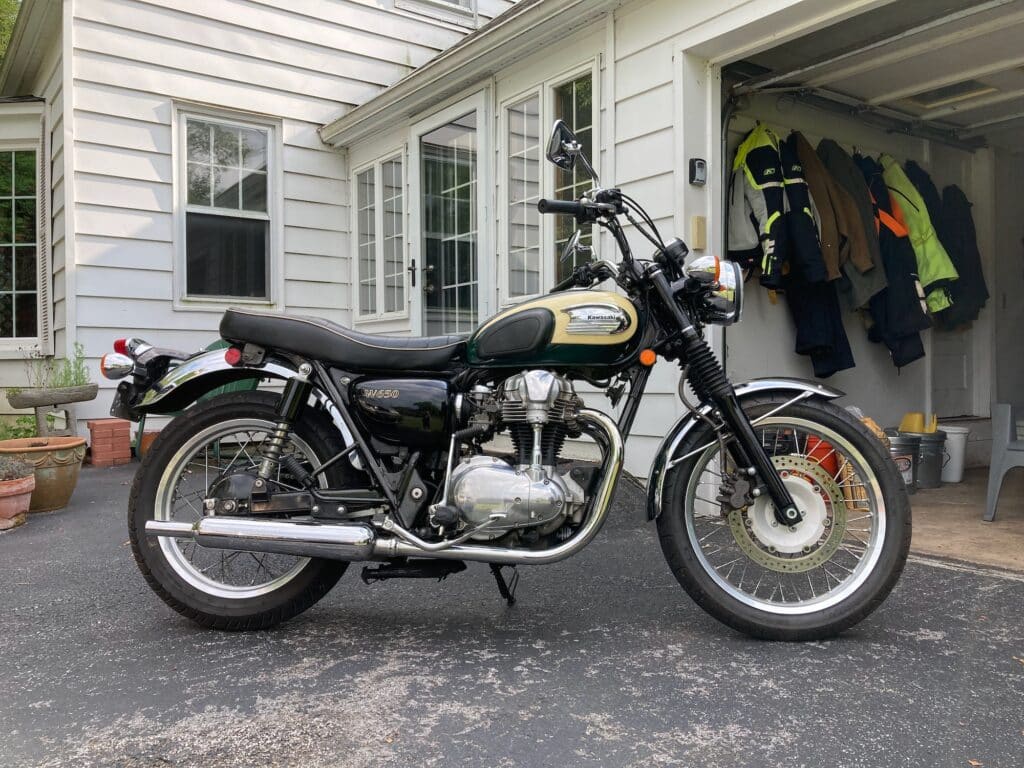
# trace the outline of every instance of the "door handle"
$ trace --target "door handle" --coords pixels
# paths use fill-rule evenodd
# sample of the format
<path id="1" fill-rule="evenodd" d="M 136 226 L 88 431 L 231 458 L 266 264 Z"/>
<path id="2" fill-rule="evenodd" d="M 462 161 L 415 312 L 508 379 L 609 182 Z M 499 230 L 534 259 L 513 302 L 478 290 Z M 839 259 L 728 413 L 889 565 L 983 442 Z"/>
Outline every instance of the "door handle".
<path id="1" fill-rule="evenodd" d="M 407 270 L 410 274 L 411 287 L 416 287 L 416 263 L 415 259 L 411 259 Z"/>
<path id="2" fill-rule="evenodd" d="M 434 293 L 434 286 L 430 279 L 434 271 L 435 265 L 430 264 L 425 266 L 421 269 L 424 275 L 424 281 L 423 290 L 425 294 L 430 295 Z"/>

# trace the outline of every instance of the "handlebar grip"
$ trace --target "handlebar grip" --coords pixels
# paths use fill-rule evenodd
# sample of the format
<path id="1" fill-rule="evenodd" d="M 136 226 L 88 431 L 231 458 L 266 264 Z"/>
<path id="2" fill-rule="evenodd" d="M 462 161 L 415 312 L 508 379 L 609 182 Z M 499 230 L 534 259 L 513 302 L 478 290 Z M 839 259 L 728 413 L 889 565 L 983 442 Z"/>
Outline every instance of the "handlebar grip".
<path id="1" fill-rule="evenodd" d="M 584 216 L 585 212 L 584 204 L 574 201 L 540 199 L 537 203 L 537 209 L 542 214 L 567 214 L 579 217 Z"/>

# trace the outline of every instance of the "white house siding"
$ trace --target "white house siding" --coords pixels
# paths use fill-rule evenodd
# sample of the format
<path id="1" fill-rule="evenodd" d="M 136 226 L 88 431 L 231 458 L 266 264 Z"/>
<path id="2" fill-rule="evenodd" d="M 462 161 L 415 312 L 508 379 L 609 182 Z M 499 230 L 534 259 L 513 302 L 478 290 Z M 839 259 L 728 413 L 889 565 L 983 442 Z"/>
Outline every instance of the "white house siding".
<path id="1" fill-rule="evenodd" d="M 40 151 L 39 162 L 47 166 L 44 170 L 49 186 L 49 194 L 41 193 L 45 201 L 48 219 L 39 226 L 47 228 L 46 237 L 50 244 L 53 268 L 53 278 L 49 286 L 41 286 L 44 290 L 48 287 L 51 298 L 51 311 L 50 322 L 56 340 L 62 340 L 64 333 L 64 301 L 63 270 L 65 243 L 64 220 L 63 108 L 62 69 L 63 63 L 59 40 L 55 40 L 46 52 L 28 91 L 42 99 L 41 118 L 32 117 L 17 121 L 25 125 L 17 129 L 18 137 L 29 141 L 41 139 L 45 134 L 46 146 Z M 27 351 L 8 352 L 0 362 L 0 386 L 25 386 L 29 383 L 25 358 Z M 0 398 L 0 414 L 14 413 L 5 398 Z"/>
<path id="2" fill-rule="evenodd" d="M 297 4 L 286 0 L 204 2 L 199 0 L 72 0 L 66 4 L 73 53 L 74 217 L 74 277 L 58 277 L 59 296 L 72 289 L 76 298 L 75 317 L 76 337 L 62 335 L 65 350 L 77 338 L 94 366 L 115 337 L 130 332 L 171 347 L 196 348 L 215 339 L 222 307 L 174 307 L 175 260 L 175 105 L 197 105 L 279 120 L 283 195 L 283 284 L 274 309 L 320 315 L 343 323 L 350 320 L 347 163 L 343 155 L 323 145 L 316 130 L 346 109 L 364 102 L 461 38 L 468 29 L 405 9 L 416 3 L 335 0 Z M 480 0 L 479 14 L 484 21 L 511 4 L 503 0 Z M 79 412 L 84 418 L 104 414 L 110 392 L 101 392 L 99 399 Z"/>

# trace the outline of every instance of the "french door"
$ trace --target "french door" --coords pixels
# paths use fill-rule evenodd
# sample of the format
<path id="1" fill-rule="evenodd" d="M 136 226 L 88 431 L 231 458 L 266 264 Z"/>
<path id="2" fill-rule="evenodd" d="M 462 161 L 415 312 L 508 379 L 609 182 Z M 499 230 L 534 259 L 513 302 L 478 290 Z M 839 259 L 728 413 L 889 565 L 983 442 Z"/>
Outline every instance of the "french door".
<path id="1" fill-rule="evenodd" d="M 411 299 L 412 329 L 418 335 L 438 335 L 469 332 L 492 311 L 495 298 L 494 256 L 487 218 L 487 161 L 486 100 L 483 92 L 447 108 L 414 126 L 410 148 L 411 208 L 410 268 L 415 282 Z"/>

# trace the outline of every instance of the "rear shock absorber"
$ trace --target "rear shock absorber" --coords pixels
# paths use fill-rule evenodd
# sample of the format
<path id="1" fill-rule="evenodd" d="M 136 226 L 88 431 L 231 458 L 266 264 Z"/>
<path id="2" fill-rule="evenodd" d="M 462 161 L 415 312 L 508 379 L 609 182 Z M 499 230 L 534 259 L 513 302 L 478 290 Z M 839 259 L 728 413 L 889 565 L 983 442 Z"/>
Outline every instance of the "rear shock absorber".
<path id="1" fill-rule="evenodd" d="M 262 458 L 258 474 L 263 481 L 268 481 L 274 473 L 276 467 L 280 464 L 282 452 L 288 441 L 293 424 L 298 420 L 309 398 L 312 387 L 309 378 L 313 368 L 307 363 L 303 363 L 299 367 L 297 375 L 286 382 L 278 408 L 278 422 L 274 430 L 261 447 Z"/>

